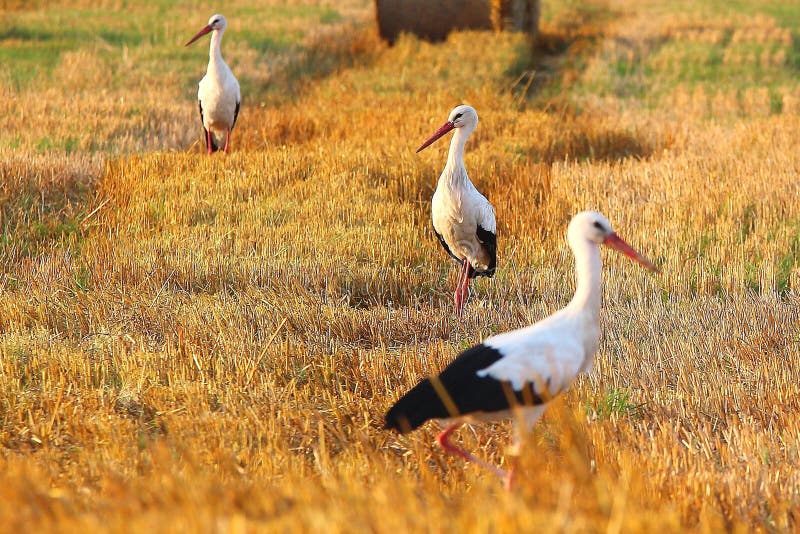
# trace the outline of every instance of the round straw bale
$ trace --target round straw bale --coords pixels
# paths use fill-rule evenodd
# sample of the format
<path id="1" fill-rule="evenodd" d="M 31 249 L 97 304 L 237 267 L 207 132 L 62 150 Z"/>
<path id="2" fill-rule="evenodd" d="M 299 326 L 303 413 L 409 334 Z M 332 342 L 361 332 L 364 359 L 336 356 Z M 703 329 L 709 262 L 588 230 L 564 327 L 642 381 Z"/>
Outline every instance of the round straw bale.
<path id="1" fill-rule="evenodd" d="M 490 4 L 488 0 L 376 0 L 376 12 L 379 30 L 382 37 L 392 44 L 401 32 L 409 32 L 428 40 L 435 41 L 444 40 L 450 31 L 457 29 L 492 29 Z"/>
<path id="2" fill-rule="evenodd" d="M 540 0 L 375 0 L 377 20 L 381 37 L 393 44 L 401 32 L 408 32 L 431 41 L 440 41 L 445 39 L 450 31 L 461 29 L 488 29 L 530 32 L 535 37 L 538 33 Z"/>

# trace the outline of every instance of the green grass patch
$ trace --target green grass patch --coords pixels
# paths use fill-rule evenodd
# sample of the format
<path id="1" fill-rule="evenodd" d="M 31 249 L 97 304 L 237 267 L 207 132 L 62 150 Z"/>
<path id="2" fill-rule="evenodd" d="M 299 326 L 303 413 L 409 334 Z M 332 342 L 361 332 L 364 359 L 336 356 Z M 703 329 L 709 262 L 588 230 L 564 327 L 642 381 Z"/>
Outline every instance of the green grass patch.
<path id="1" fill-rule="evenodd" d="M 588 404 L 585 407 L 587 415 L 600 419 L 605 419 L 614 415 L 619 416 L 637 416 L 645 404 L 636 404 L 631 401 L 630 392 L 626 390 L 608 389 L 603 396 L 596 399 L 594 403 Z"/>
<path id="2" fill-rule="evenodd" d="M 708 93 L 767 88 L 770 92 L 770 112 L 776 114 L 784 111 L 779 89 L 795 86 L 800 65 L 800 3 L 758 2 L 704 0 L 700 2 L 680 2 L 648 7 L 665 20 L 664 33 L 649 28 L 642 36 L 603 36 L 602 30 L 596 35 L 587 30 L 581 32 L 579 53 L 573 53 L 573 43 L 568 36 L 545 35 L 545 44 L 558 54 L 557 64 L 564 72 L 578 79 L 572 87 L 565 87 L 560 76 L 553 76 L 549 86 L 539 88 L 539 98 L 546 100 L 567 93 L 579 107 L 581 101 L 599 96 L 609 96 L 636 101 L 649 107 L 661 105 L 679 86 L 691 90 L 701 85 Z M 603 11 L 574 10 L 572 18 L 576 25 L 584 24 L 586 28 L 593 28 L 604 19 Z M 545 18 L 556 20 L 570 12 L 571 7 L 545 8 Z M 696 18 L 682 23 L 674 15 L 692 12 Z M 546 62 L 539 75 L 540 79 L 548 79 Z M 786 28 L 791 30 L 792 39 L 787 39 Z"/>
<path id="3" fill-rule="evenodd" d="M 800 222 L 796 222 L 791 229 L 792 234 L 790 246 L 783 256 L 779 259 L 776 271 L 776 288 L 780 294 L 784 295 L 791 289 L 790 284 L 790 280 L 791 274 L 800 262 Z"/>
<path id="4" fill-rule="evenodd" d="M 277 32 L 269 33 L 255 29 L 246 29 L 238 31 L 235 38 L 245 40 L 249 46 L 261 53 L 277 53 L 286 51 L 292 48 L 303 35 L 299 32 L 291 32 L 282 30 Z"/>

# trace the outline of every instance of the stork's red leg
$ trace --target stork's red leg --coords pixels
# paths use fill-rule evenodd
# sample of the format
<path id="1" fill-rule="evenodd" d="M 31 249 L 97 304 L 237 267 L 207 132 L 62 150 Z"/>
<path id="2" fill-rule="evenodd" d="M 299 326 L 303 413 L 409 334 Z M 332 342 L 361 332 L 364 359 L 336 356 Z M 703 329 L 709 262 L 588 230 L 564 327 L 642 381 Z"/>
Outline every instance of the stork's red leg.
<path id="1" fill-rule="evenodd" d="M 447 453 L 458 456 L 469 462 L 474 463 L 479 466 L 490 471 L 505 481 L 506 487 L 510 487 L 511 474 L 502 469 L 483 460 L 473 455 L 464 449 L 450 442 L 449 438 L 451 434 L 461 426 L 461 423 L 456 423 L 449 426 L 436 437 L 438 443 Z"/>
<path id="2" fill-rule="evenodd" d="M 206 136 L 207 154 L 210 155 L 213 153 L 213 141 L 211 135 L 212 135 L 210 130 L 205 130 Z"/>
<path id="3" fill-rule="evenodd" d="M 472 266 L 471 265 L 468 260 L 465 260 L 465 269 L 463 287 L 462 292 L 463 290 L 463 301 L 466 302 L 469 292 L 469 286 L 470 282 L 469 273 Z"/>
<path id="4" fill-rule="evenodd" d="M 223 151 L 227 154 L 229 151 L 230 138 L 231 134 L 231 130 L 229 127 L 226 132 L 226 138 L 224 147 Z"/>
<path id="5" fill-rule="evenodd" d="M 460 309 L 460 301 L 459 303 L 460 294 L 459 290 L 461 282 L 463 275 L 463 263 L 460 267 L 456 285 L 454 293 L 454 303 L 457 311 L 461 310 Z"/>
<path id="6" fill-rule="evenodd" d="M 462 264 L 454 294 L 454 300 L 456 309 L 459 317 L 460 317 L 463 309 L 464 303 L 464 298 L 462 290 L 462 286 L 464 282 L 464 279 L 468 277 L 469 268 L 468 263 L 465 259 Z"/>
<path id="7" fill-rule="evenodd" d="M 465 257 L 463 264 L 463 270 L 462 275 L 459 281 L 459 285 L 456 290 L 458 295 L 456 298 L 456 304 L 459 316 L 461 316 L 462 311 L 468 297 L 469 277 L 470 263 Z"/>

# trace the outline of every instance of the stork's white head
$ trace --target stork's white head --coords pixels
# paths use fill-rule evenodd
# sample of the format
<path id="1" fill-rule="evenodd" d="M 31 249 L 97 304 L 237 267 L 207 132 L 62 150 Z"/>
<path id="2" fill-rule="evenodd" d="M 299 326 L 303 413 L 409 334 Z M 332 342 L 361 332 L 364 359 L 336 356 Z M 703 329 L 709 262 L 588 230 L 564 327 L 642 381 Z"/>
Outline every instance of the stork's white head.
<path id="1" fill-rule="evenodd" d="M 472 107 L 468 105 L 459 105 L 452 110 L 447 120 L 452 123 L 455 128 L 466 128 L 472 132 L 477 127 L 478 121 L 478 116 L 476 110 Z"/>
<path id="2" fill-rule="evenodd" d="M 583 211 L 574 216 L 569 225 L 567 235 L 569 244 L 574 248 L 582 242 L 588 241 L 596 245 L 605 245 L 622 253 L 648 269 L 656 271 L 657 267 L 629 245 L 616 234 L 607 218 L 597 211 Z"/>
<path id="3" fill-rule="evenodd" d="M 596 244 L 602 244 L 607 236 L 614 233 L 612 226 L 605 216 L 598 212 L 594 211 L 584 211 L 575 215 L 569 223 L 567 235 L 568 241 L 573 242 L 578 239 L 587 240 Z"/>
<path id="4" fill-rule="evenodd" d="M 204 35 L 213 31 L 225 32 L 227 22 L 224 16 L 220 14 L 216 14 L 211 16 L 207 25 L 200 30 L 194 37 L 187 42 L 185 46 L 188 46 Z"/>
<path id="5" fill-rule="evenodd" d="M 452 110 L 446 123 L 437 130 L 416 152 L 419 152 L 453 129 L 459 128 L 463 128 L 467 135 L 474 131 L 478 123 L 478 116 L 476 110 L 470 106 L 466 105 L 459 105 Z"/>
<path id="6" fill-rule="evenodd" d="M 226 18 L 221 14 L 215 14 L 210 17 L 208 22 L 208 26 L 209 26 L 214 30 L 218 30 L 222 31 L 226 29 L 227 23 Z"/>

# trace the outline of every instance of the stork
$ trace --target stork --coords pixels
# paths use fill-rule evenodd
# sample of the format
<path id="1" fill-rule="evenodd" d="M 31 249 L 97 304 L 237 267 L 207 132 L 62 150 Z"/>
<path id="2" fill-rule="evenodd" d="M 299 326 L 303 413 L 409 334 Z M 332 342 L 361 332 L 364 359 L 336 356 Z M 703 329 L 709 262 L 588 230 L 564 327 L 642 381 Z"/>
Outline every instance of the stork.
<path id="1" fill-rule="evenodd" d="M 601 260 L 599 245 L 604 244 L 626 255 L 650 270 L 658 270 L 653 264 L 616 235 L 607 219 L 598 212 L 586 211 L 575 215 L 568 227 L 567 238 L 576 260 L 577 285 L 575 295 L 567 306 L 554 314 L 527 327 L 487 338 L 481 343 L 463 352 L 437 376 L 423 380 L 396 402 L 385 415 L 385 428 L 407 433 L 431 419 L 443 420 L 446 428 L 437 436 L 437 442 L 447 452 L 488 469 L 504 479 L 506 487 L 510 487 L 513 471 L 508 472 L 478 458 L 450 441 L 450 435 L 464 423 L 485 422 L 509 418 L 515 419 L 514 446 L 519 449 L 523 429 L 530 430 L 543 414 L 549 401 L 566 390 L 580 374 L 591 371 L 600 336 Z"/>
<path id="2" fill-rule="evenodd" d="M 224 152 L 229 153 L 231 131 L 235 125 L 240 108 L 241 99 L 239 83 L 228 66 L 223 59 L 221 53 L 221 41 L 227 25 L 225 17 L 220 14 L 215 14 L 209 20 L 208 24 L 204 27 L 191 39 L 184 46 L 188 46 L 204 35 L 212 32 L 209 54 L 209 61 L 206 74 L 199 83 L 198 96 L 200 115 L 205 135 L 207 152 L 210 156 L 215 151 L 219 150 L 214 138 L 214 131 L 225 132 Z"/>
<path id="3" fill-rule="evenodd" d="M 464 166 L 464 148 L 467 140 L 478 124 L 478 115 L 474 108 L 461 104 L 452 110 L 446 123 L 416 150 L 419 152 L 450 131 L 455 130 L 451 141 L 446 165 L 439 179 L 437 187 L 432 199 L 431 212 L 434 231 L 444 249 L 461 267 L 454 295 L 455 305 L 460 318 L 468 293 L 469 280 L 478 276 L 493 277 L 496 267 L 496 223 L 494 210 L 491 204 L 473 185 Z"/>

